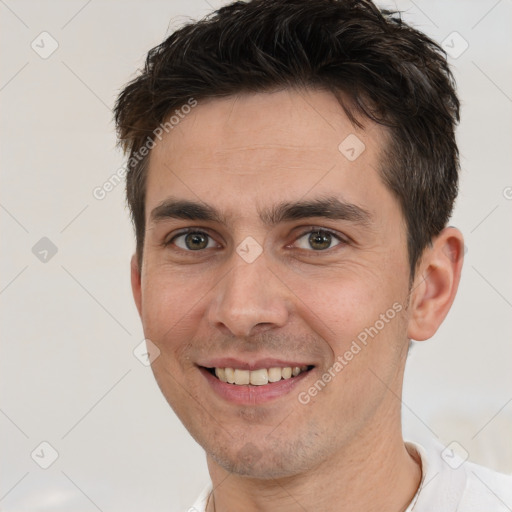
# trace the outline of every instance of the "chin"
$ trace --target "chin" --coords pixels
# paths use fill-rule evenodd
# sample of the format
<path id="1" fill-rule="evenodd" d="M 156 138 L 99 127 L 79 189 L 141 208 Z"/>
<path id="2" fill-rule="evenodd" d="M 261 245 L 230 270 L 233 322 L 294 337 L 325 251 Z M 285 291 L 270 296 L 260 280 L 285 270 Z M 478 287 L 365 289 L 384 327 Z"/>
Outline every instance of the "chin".
<path id="1" fill-rule="evenodd" d="M 261 443 L 267 445 L 263 447 L 253 442 L 249 441 L 239 448 L 232 446 L 220 450 L 218 445 L 211 449 L 205 448 L 210 458 L 227 472 L 250 478 L 261 479 L 272 479 L 290 477 L 311 469 L 313 465 L 302 449 L 281 442 L 278 446 L 269 446 L 269 443 Z"/>
<path id="2" fill-rule="evenodd" d="M 249 478 L 259 479 L 263 480 L 280 478 L 292 476 L 297 473 L 297 468 L 293 468 L 285 467 L 281 464 L 276 464 L 276 462 L 262 459 L 253 462 L 241 459 L 233 458 L 228 459 L 224 457 L 220 458 L 212 454 L 210 454 L 217 464 L 221 466 L 225 470 L 230 473 Z"/>

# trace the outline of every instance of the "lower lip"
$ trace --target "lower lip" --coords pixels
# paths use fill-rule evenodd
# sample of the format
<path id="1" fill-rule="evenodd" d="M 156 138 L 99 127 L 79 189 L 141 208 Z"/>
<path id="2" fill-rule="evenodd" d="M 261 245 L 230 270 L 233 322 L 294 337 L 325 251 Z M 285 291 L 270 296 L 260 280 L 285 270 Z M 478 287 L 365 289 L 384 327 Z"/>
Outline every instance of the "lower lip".
<path id="1" fill-rule="evenodd" d="M 221 381 L 204 368 L 200 367 L 199 369 L 215 392 L 224 399 L 235 404 L 242 405 L 256 405 L 272 401 L 289 393 L 303 380 L 307 377 L 311 370 L 299 374 L 298 376 L 276 382 L 258 386 L 250 385 L 238 385 L 227 383 Z"/>

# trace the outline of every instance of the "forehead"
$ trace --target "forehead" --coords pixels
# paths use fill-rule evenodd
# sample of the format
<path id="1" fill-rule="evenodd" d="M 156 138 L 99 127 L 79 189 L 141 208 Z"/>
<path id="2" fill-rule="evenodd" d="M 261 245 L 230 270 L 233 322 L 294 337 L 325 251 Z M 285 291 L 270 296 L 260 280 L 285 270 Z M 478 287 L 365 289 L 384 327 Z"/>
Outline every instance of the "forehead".
<path id="1" fill-rule="evenodd" d="M 365 120 L 363 129 L 356 128 L 347 117 L 337 99 L 330 92 L 314 90 L 284 90 L 279 92 L 246 94 L 219 99 L 201 101 L 173 127 L 151 151 L 147 178 L 146 215 L 169 195 L 215 204 L 224 203 L 225 210 L 246 211 L 251 203 L 258 210 L 274 202 L 337 193 L 344 200 L 355 204 L 363 202 L 369 207 L 379 194 L 386 193 L 379 172 L 381 150 L 388 138 L 384 128 Z"/>

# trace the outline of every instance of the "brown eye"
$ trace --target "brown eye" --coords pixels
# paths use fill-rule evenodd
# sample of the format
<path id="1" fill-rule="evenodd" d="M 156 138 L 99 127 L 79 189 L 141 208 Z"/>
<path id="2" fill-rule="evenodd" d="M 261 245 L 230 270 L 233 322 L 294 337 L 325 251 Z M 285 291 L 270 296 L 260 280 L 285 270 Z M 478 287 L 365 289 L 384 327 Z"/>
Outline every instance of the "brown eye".
<path id="1" fill-rule="evenodd" d="M 324 251 L 342 243 L 341 239 L 333 233 L 325 230 L 315 229 L 317 230 L 311 230 L 303 234 L 297 239 L 296 244 L 299 248 L 309 250 L 313 249 L 315 251 Z"/>
<path id="2" fill-rule="evenodd" d="M 329 248 L 331 241 L 332 237 L 330 233 L 320 232 L 314 232 L 309 235 L 308 241 L 311 247 L 316 250 L 323 250 Z"/>
<path id="3" fill-rule="evenodd" d="M 207 247 L 208 243 L 208 237 L 201 233 L 190 233 L 185 236 L 185 244 L 189 249 L 194 250 L 203 249 Z"/>
<path id="4" fill-rule="evenodd" d="M 196 251 L 208 248 L 215 246 L 214 242 L 208 234 L 201 232 L 197 231 L 192 232 L 183 233 L 173 238 L 171 242 L 181 249 L 188 251 Z"/>

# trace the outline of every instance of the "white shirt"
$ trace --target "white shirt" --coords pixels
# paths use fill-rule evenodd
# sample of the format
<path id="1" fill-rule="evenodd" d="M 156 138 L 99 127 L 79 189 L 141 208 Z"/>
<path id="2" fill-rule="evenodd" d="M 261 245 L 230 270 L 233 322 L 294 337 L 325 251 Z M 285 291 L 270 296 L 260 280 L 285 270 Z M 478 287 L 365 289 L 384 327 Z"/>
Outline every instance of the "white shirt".
<path id="1" fill-rule="evenodd" d="M 405 512 L 512 512 L 512 475 L 501 474 L 463 459 L 452 450 L 452 443 L 446 447 L 434 440 L 428 450 L 416 443 L 405 442 L 409 449 L 418 453 L 421 459 L 422 469 L 422 478 L 418 491 Z M 211 484 L 203 490 L 194 504 L 187 512 L 205 512 L 206 503 L 211 490 Z"/>

